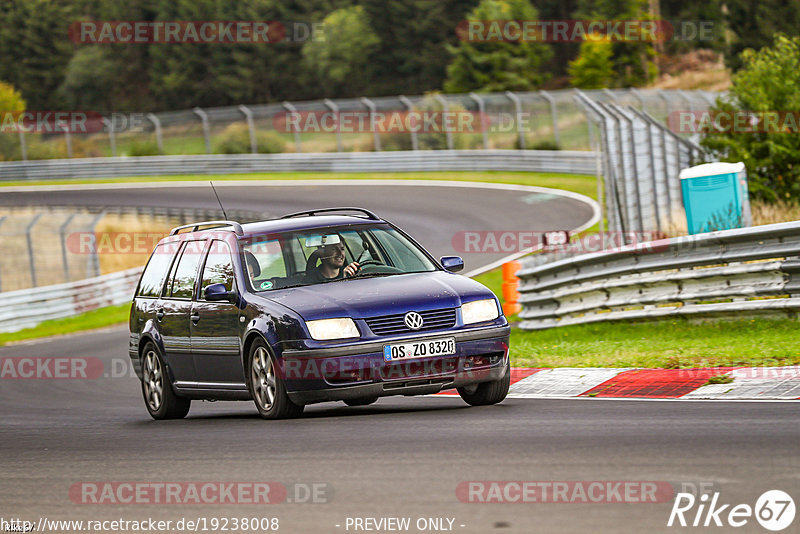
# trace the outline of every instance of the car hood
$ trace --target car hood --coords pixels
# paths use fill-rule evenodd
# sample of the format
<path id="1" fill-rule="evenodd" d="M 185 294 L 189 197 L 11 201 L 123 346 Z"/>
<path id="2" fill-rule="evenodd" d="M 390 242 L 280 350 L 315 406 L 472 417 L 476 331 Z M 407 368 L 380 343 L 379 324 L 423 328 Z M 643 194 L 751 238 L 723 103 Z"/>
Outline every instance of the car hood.
<path id="1" fill-rule="evenodd" d="M 293 310 L 308 320 L 347 316 L 357 319 L 391 314 L 404 313 L 411 310 L 420 311 L 458 307 L 462 302 L 485 298 L 494 298 L 493 293 L 480 283 L 466 277 L 446 272 L 434 272 L 402 274 L 376 278 L 359 278 L 259 293 L 260 297 L 267 298 Z"/>

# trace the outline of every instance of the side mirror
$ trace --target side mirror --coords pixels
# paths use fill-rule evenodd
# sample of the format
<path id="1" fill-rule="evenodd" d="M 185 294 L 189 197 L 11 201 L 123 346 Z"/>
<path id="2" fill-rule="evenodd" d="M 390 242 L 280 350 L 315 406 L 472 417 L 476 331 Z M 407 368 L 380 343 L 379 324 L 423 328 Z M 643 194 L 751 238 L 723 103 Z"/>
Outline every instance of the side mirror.
<path id="1" fill-rule="evenodd" d="M 440 258 L 440 262 L 444 269 L 450 272 L 457 272 L 463 270 L 464 266 L 464 262 L 462 258 L 458 256 L 444 256 Z"/>
<path id="2" fill-rule="evenodd" d="M 238 296 L 235 291 L 228 291 L 223 283 L 214 283 L 216 284 L 211 284 L 204 289 L 204 297 L 206 301 L 227 301 L 232 303 L 236 302 Z"/>

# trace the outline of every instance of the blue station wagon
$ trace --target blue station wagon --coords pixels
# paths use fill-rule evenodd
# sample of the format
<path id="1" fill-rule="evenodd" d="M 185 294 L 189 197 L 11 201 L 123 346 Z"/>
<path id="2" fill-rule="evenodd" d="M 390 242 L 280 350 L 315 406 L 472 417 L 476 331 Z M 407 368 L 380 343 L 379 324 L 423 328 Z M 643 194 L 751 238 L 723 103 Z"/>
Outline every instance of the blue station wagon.
<path id="1" fill-rule="evenodd" d="M 141 383 L 146 408 L 154 419 L 184 418 L 193 400 L 253 400 L 262 418 L 273 419 L 299 416 L 307 404 L 340 400 L 351 406 L 367 405 L 384 396 L 430 394 L 454 388 L 469 405 L 497 404 L 507 396 L 510 380 L 508 349 L 510 328 L 495 295 L 482 284 L 456 273 L 465 266 L 461 257 L 447 256 L 436 260 L 401 229 L 362 208 L 327 208 L 288 215 L 279 219 L 246 224 L 229 221 L 208 221 L 177 227 L 157 244 L 141 276 L 131 307 L 129 354 Z"/>

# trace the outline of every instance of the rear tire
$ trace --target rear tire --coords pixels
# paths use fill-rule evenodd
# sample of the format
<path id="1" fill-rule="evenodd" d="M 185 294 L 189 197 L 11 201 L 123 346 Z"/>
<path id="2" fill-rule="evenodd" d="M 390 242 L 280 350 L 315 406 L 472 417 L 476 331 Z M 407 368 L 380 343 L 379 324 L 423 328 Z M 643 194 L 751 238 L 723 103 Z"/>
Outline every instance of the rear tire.
<path id="1" fill-rule="evenodd" d="M 363 406 L 369 405 L 375 403 L 378 399 L 378 397 L 364 397 L 366 398 L 348 399 L 343 402 L 348 406 L 352 407 Z"/>
<path id="2" fill-rule="evenodd" d="M 508 393 L 510 385 L 510 361 L 506 367 L 505 375 L 499 380 L 477 384 L 473 386 L 469 386 L 457 388 L 458 393 L 464 401 L 473 406 L 481 406 L 497 404 L 505 399 Z"/>
<path id="3" fill-rule="evenodd" d="M 293 403 L 288 397 L 284 382 L 274 357 L 263 340 L 259 339 L 252 344 L 248 357 L 247 368 L 247 385 L 260 416 L 265 419 L 275 419 L 292 418 L 300 416 L 304 410 L 304 406 Z"/>
<path id="4" fill-rule="evenodd" d="M 164 361 L 153 343 L 149 342 L 144 346 L 142 361 L 142 391 L 146 408 L 153 419 L 159 420 L 184 418 L 190 410 L 191 400 L 176 395 L 173 390 Z"/>

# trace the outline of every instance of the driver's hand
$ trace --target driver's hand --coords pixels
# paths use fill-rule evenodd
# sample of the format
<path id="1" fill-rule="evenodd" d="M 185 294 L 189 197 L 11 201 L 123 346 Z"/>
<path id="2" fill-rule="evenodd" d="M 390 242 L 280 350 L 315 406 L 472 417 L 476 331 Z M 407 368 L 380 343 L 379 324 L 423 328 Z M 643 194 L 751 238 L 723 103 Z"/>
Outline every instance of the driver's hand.
<path id="1" fill-rule="evenodd" d="M 349 277 L 353 276 L 357 273 L 360 268 L 360 266 L 358 262 L 352 262 L 352 263 L 345 267 L 343 271 L 345 277 Z"/>

